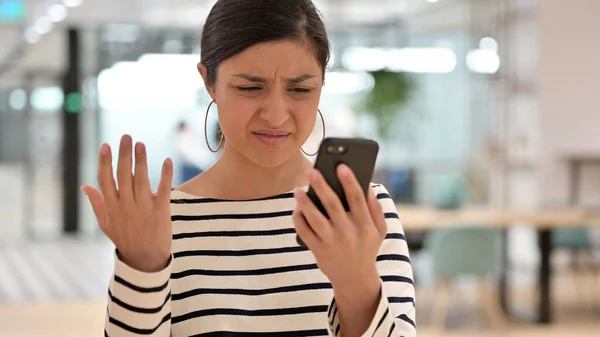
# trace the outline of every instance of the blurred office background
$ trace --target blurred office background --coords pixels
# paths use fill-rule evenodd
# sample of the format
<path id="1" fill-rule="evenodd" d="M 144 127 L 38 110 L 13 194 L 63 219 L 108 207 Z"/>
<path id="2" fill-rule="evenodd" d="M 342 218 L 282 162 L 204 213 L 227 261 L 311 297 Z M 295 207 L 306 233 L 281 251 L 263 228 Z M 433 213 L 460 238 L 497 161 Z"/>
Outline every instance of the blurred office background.
<path id="1" fill-rule="evenodd" d="M 597 58 L 600 41 L 599 0 L 314 0 L 327 22 L 334 54 L 328 71 L 321 106 L 330 136 L 359 136 L 377 139 L 382 144 L 375 180 L 385 183 L 398 204 L 414 264 L 419 331 L 421 336 L 561 336 L 566 334 L 596 337 L 600 328 L 600 265 L 599 261 L 600 159 L 600 65 Z M 197 71 L 201 26 L 214 0 L 0 0 L 0 336 L 101 336 L 107 284 L 112 270 L 112 247 L 99 230 L 79 185 L 95 183 L 97 150 L 104 141 L 115 147 L 124 132 L 148 144 L 151 181 L 156 186 L 162 160 L 170 155 L 178 166 L 177 127 L 184 120 L 199 141 L 199 155 L 208 165 L 216 159 L 204 145 L 204 117 L 209 100 Z M 216 143 L 216 114 L 213 108 L 208 119 L 208 138 Z M 323 132 L 319 123 L 306 147 L 315 149 Z"/>

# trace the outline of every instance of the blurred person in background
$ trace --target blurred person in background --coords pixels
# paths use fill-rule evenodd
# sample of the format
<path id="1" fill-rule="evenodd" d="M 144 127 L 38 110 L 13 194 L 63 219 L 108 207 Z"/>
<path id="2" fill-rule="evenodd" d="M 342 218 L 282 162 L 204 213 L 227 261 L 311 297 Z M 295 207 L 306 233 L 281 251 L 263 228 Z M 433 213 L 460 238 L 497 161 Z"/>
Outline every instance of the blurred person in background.
<path id="1" fill-rule="evenodd" d="M 181 337 L 186 336 L 327 336 L 416 337 L 413 277 L 406 243 L 394 203 L 383 186 L 372 184 L 367 199 L 352 171 L 345 165 L 338 166 L 338 173 L 349 201 L 350 211 L 346 212 L 340 200 L 307 158 L 303 146 L 321 115 L 318 109 L 331 47 L 320 15 L 311 0 L 217 0 L 208 16 L 202 34 L 199 70 L 212 101 L 206 113 L 217 113 L 222 133 L 218 145 L 206 144 L 212 152 L 222 152 L 216 164 L 186 183 L 172 189 L 173 165 L 169 158 L 164 162 L 161 180 L 156 194 L 152 193 L 148 180 L 146 147 L 125 135 L 121 142 L 115 183 L 111 166 L 112 150 L 104 144 L 100 151 L 99 174 L 100 191 L 84 186 L 103 231 L 116 246 L 114 274 L 110 284 L 104 336 L 116 337 L 129 336 Z M 325 217 L 306 195 L 309 183 L 323 202 L 329 216 Z M 307 248 L 297 245 L 296 234 L 306 243 Z"/>
<path id="2" fill-rule="evenodd" d="M 201 144 L 187 123 L 183 121 L 178 124 L 176 145 L 181 167 L 181 179 L 183 183 L 190 180 L 204 171 L 206 162 L 203 158 L 204 149 L 201 149 Z"/>
<path id="3" fill-rule="evenodd" d="M 224 140 L 222 131 L 218 121 L 217 120 L 215 127 L 214 140 L 215 144 L 219 144 L 222 140 Z M 223 150 L 223 146 L 218 146 L 219 150 L 218 148 L 217 154 L 221 154 Z"/>

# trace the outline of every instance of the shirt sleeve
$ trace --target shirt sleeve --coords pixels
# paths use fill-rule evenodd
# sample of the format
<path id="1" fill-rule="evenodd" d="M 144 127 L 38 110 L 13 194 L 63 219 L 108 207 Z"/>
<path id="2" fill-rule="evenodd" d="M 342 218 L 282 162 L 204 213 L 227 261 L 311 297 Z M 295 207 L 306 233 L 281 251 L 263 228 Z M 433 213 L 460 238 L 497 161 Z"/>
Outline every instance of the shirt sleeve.
<path id="1" fill-rule="evenodd" d="M 121 260 L 116 251 L 114 274 L 109 285 L 108 300 L 104 333 L 104 337 L 132 337 L 137 336 L 170 337 L 171 306 L 171 290 L 170 283 L 172 256 L 164 270 L 154 273 L 147 273 L 139 271 L 130 267 Z"/>
<path id="2" fill-rule="evenodd" d="M 388 227 L 388 232 L 380 250 L 377 260 L 377 266 L 381 279 L 381 298 L 374 316 L 367 330 L 361 337 L 416 337 L 415 310 L 415 291 L 413 281 L 413 273 L 410 261 L 408 247 L 400 220 L 394 202 L 383 185 L 372 185 L 374 190 L 383 209 Z M 342 337 L 338 311 L 334 298 L 328 310 L 328 315 L 330 334 L 337 337 Z"/>

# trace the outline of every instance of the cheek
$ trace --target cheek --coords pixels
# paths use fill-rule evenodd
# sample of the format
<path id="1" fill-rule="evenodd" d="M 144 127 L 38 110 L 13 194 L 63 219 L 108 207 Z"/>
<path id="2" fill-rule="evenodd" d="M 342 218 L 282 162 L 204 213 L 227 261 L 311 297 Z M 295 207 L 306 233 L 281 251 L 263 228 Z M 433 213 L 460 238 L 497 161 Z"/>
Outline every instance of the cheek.
<path id="1" fill-rule="evenodd" d="M 315 122 L 315 118 L 318 114 L 317 110 L 319 109 L 319 95 L 314 95 L 316 96 L 301 100 L 296 100 L 292 109 L 294 112 L 294 116 L 297 124 L 301 125 L 303 127 L 307 127 L 312 130 L 312 127 Z"/>
<path id="2" fill-rule="evenodd" d="M 320 119 L 319 119 L 317 110 L 318 106 L 314 106 L 314 104 L 296 108 L 293 111 L 293 116 L 297 137 L 299 141 L 304 142 L 312 133 L 315 128 L 322 129 Z"/>
<path id="3" fill-rule="evenodd" d="M 217 95 L 219 114 L 219 121 L 224 133 L 229 138 L 243 137 L 246 129 L 256 111 L 258 103 L 254 100 L 238 95 L 228 93 L 223 91 L 222 95 Z"/>

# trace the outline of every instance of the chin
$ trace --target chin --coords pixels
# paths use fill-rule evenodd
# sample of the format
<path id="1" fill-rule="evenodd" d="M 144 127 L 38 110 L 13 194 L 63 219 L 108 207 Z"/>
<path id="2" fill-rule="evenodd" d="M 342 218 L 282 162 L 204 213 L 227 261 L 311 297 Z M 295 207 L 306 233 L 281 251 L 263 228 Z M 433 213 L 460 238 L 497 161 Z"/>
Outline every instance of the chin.
<path id="1" fill-rule="evenodd" d="M 252 151 L 252 155 L 247 157 L 258 165 L 267 168 L 274 168 L 283 165 L 295 155 L 296 155 L 298 150 L 288 148 L 272 149 L 269 152 L 259 148 Z"/>
<path id="2" fill-rule="evenodd" d="M 291 139 L 287 139 L 284 143 L 274 146 L 266 145 L 260 142 L 250 142 L 251 149 L 246 152 L 249 159 L 258 165 L 267 168 L 274 168 L 282 165 L 299 153 L 299 146 Z"/>

